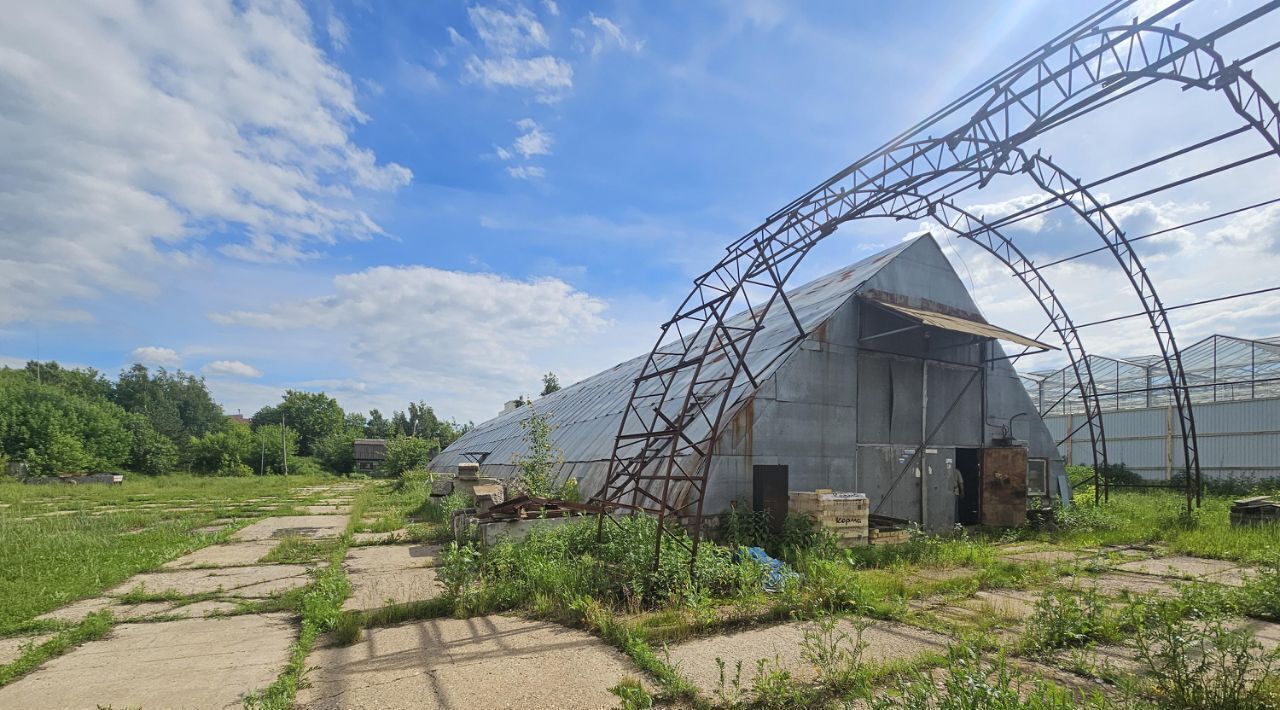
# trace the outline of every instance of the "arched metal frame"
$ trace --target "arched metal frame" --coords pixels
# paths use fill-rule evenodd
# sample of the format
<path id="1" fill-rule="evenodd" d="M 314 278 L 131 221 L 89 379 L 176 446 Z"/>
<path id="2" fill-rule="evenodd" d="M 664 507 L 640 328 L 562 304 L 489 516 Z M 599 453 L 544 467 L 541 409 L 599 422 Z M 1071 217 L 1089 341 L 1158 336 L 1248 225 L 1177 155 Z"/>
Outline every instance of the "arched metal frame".
<path id="1" fill-rule="evenodd" d="M 694 288 L 662 332 L 635 381 L 618 432 L 606 482 L 595 498 L 611 507 L 650 511 L 657 515 L 661 532 L 671 516 L 691 522 L 694 554 L 700 540 L 703 500 L 714 448 L 727 413 L 736 403 L 740 374 L 755 383 L 745 358 L 770 309 L 780 300 L 791 313 L 800 338 L 806 336 L 784 293 L 786 282 L 809 250 L 844 222 L 865 217 L 911 215 L 905 204 L 935 210 L 951 196 L 975 185 L 954 186 L 973 174 L 980 189 L 997 175 L 1023 172 L 1091 226 L 1116 258 L 1142 302 L 1167 369 L 1182 428 L 1185 461 L 1199 501 L 1199 463 L 1194 418 L 1173 329 L 1148 274 L 1117 223 L 1079 181 L 1042 156 L 1027 158 L 1021 146 L 1041 133 L 1090 109 L 1104 99 L 1143 80 L 1169 79 L 1189 87 L 1224 91 L 1231 105 L 1280 155 L 1280 111 L 1247 71 L 1226 63 L 1212 48 L 1213 36 L 1197 38 L 1155 24 L 1165 12 L 1149 20 L 1129 26 L 1082 30 L 1048 45 L 1013 70 L 963 127 L 941 138 L 892 145 L 857 162 L 770 216 L 762 225 L 730 245 L 722 262 L 694 281 Z M 1105 439 L 1098 410 L 1096 423 L 1089 416 L 1096 464 L 1105 463 Z M 729 373 L 702 367 L 712 353 L 731 359 Z M 1079 384 L 1084 400 L 1097 400 L 1090 371 L 1086 369 Z M 1036 271 L 1017 249 L 1018 268 L 1006 262 L 1019 278 Z M 962 236 L 976 240 L 994 230 L 976 221 Z M 728 316 L 741 309 L 747 314 L 747 325 L 729 325 Z M 1075 348 L 1079 340 L 1073 327 L 1058 334 Z M 1231 23 L 1237 27 L 1261 13 L 1257 10 Z M 944 175 L 960 177 L 944 186 L 933 182 Z M 706 435 L 692 435 L 694 421 Z M 751 303 L 753 290 L 766 294 Z M 1062 308 L 1055 295 L 1050 305 Z"/>

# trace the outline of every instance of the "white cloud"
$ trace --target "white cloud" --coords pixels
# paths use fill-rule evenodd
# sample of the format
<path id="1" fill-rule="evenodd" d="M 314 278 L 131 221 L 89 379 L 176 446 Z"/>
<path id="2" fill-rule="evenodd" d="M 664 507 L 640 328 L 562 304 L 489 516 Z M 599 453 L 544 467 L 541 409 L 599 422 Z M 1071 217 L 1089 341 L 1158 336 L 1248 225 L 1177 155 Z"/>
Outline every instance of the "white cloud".
<path id="1" fill-rule="evenodd" d="M 513 178 L 526 180 L 537 179 L 545 177 L 545 171 L 543 167 L 522 165 L 520 166 L 509 166 L 507 169 L 508 174 Z"/>
<path id="2" fill-rule="evenodd" d="M 586 19 L 591 29 L 589 33 L 576 27 L 572 31 L 579 41 L 579 48 L 596 56 L 609 49 L 617 49 L 632 53 L 638 53 L 644 48 L 644 40 L 633 40 L 629 38 L 618 24 L 608 18 L 590 12 Z"/>
<path id="3" fill-rule="evenodd" d="M 468 17 L 481 42 L 494 52 L 508 55 L 527 50 L 547 49 L 550 45 L 550 39 L 542 25 L 527 8 L 519 7 L 510 13 L 494 8 L 479 5 L 468 8 Z"/>
<path id="4" fill-rule="evenodd" d="M 560 12 L 559 8 L 555 0 L 544 0 L 544 6 L 548 14 L 552 16 L 559 16 Z"/>
<path id="5" fill-rule="evenodd" d="M 469 41 L 464 38 L 454 27 L 450 26 L 446 28 L 447 30 L 447 34 L 452 44 L 460 46 L 469 45 Z"/>
<path id="6" fill-rule="evenodd" d="M 996 203 L 965 206 L 965 210 L 986 222 L 991 222 L 1022 211 L 1048 199 L 1047 194 L 1038 192 L 1016 196 Z M 1040 213 L 1020 219 L 1002 228 L 1004 230 L 1016 229 L 1031 232 L 1039 232 L 1046 224 L 1046 213 Z"/>
<path id="7" fill-rule="evenodd" d="M 408 183 L 412 173 L 402 166 L 378 162 L 372 152 L 352 143 L 351 128 L 367 119 L 356 105 L 353 83 L 314 43 L 312 23 L 298 2 L 249 0 L 233 4 L 123 2 L 88 6 L 59 3 L 35 3 L 0 22 L 0 105 L 6 106 L 0 128 L 0 260 L 0 322 L 27 318 L 86 319 L 86 313 L 73 304 L 111 292 L 154 296 L 156 273 L 183 265 L 191 241 L 209 233 L 245 235 L 224 253 L 243 258 L 295 260 L 341 238 L 370 238 L 382 231 L 360 206 L 355 190 L 386 191 Z"/>
<path id="8" fill-rule="evenodd" d="M 549 98 L 554 98 L 558 92 L 572 87 L 573 70 L 569 63 L 554 56 L 546 55 L 531 58 L 503 57 L 482 59 L 473 55 L 466 63 L 467 76 L 489 87 L 523 88 L 539 91 Z"/>
<path id="9" fill-rule="evenodd" d="M 479 40 L 480 50 L 469 57 L 464 64 L 463 81 L 476 81 L 490 88 L 513 88 L 534 91 L 541 102 L 552 103 L 559 100 L 572 86 L 573 70 L 568 62 L 548 52 L 551 47 L 550 36 L 531 11 L 519 4 L 510 12 L 477 4 L 468 9 L 469 21 Z M 455 45 L 462 39 L 460 35 L 455 40 Z M 451 29 L 451 37 L 457 33 Z"/>
<path id="10" fill-rule="evenodd" d="M 130 354 L 131 362 L 138 362 L 150 366 L 176 368 L 181 366 L 182 358 L 174 349 L 156 346 L 143 346 L 134 349 Z"/>
<path id="11" fill-rule="evenodd" d="M 392 386 L 401 401 L 427 396 L 430 401 L 447 401 L 465 416 L 485 413 L 490 406 L 476 408 L 475 401 L 500 402 L 526 390 L 545 369 L 539 352 L 548 348 L 575 353 L 582 339 L 602 332 L 610 323 L 603 317 L 606 303 L 555 278 L 519 280 L 493 274 L 449 271 L 422 266 L 378 267 L 335 277 L 330 295 L 276 305 L 261 311 L 237 311 L 212 315 L 214 321 L 224 325 L 297 332 L 299 338 L 319 338 L 346 346 L 326 353 L 326 362 L 349 361 L 357 373 L 344 379 Z"/>
<path id="12" fill-rule="evenodd" d="M 526 159 L 534 156 L 551 154 L 552 137 L 537 122 L 530 118 L 520 120 L 516 124 L 524 133 L 517 138 L 514 144 L 514 150 Z"/>
<path id="13" fill-rule="evenodd" d="M 201 369 L 205 374 L 213 376 L 224 376 L 244 378 L 261 378 L 264 373 L 257 368 L 238 360 L 217 360 L 207 364 Z"/>
<path id="14" fill-rule="evenodd" d="M 349 30 L 347 26 L 339 16 L 335 12 L 330 11 L 326 25 L 326 29 L 330 42 L 334 48 L 340 51 L 345 49 L 349 40 Z"/>

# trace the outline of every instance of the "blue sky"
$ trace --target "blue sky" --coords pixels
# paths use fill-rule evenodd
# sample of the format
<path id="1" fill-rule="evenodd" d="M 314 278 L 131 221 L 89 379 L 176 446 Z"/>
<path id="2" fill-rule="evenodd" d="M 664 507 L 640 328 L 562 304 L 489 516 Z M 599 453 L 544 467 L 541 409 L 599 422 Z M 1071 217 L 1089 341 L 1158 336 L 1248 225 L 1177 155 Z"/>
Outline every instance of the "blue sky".
<path id="1" fill-rule="evenodd" d="M 723 247 L 778 207 L 1072 23 L 1087 7 L 1055 2 L 509 2 L 268 2 L 143 4 L 119 0 L 78 8 L 69 2 L 26 7 L 0 31 L 0 148 L 7 157 L 0 178 L 0 365 L 38 357 L 114 371 L 135 359 L 203 374 L 229 411 L 253 412 L 288 387 L 329 390 L 350 409 L 392 409 L 422 398 L 446 416 L 483 421 L 515 395 L 536 393 L 545 370 L 574 381 L 647 349 L 695 275 L 712 266 Z M 1044 144 L 1094 176 L 1233 124 L 1219 102 L 1167 91 L 1045 139 Z M 1217 247 L 1199 254 L 1212 227 L 1148 244 L 1175 301 L 1274 283 L 1274 233 L 1280 214 L 1267 213 L 1209 240 Z M 1195 193 L 1136 205 L 1126 217 L 1135 230 L 1221 209 L 1275 184 L 1271 163 Z M 956 263 L 992 320 L 1035 333 L 1042 325 L 1007 278 L 954 245 Z M 806 263 L 802 278 L 838 268 L 917 231 L 914 225 L 868 224 L 841 233 Z M 1184 319 L 1189 333 L 1278 334 L 1266 300 Z M 1134 310 L 1097 293 L 1092 262 L 1066 274 L 1086 318 Z M 1034 227 L 1049 255 L 1082 243 L 1078 227 L 1052 220 Z M 1121 354 L 1150 350 L 1140 331 L 1119 327 L 1098 336 L 1098 350 Z M 1027 185 L 996 185 L 970 202 L 994 215 L 1028 195 Z M 1240 8 L 1201 2 L 1178 18 L 1189 28 L 1209 28 Z M 1251 47 L 1280 28 L 1272 18 L 1231 41 Z M 1270 58 L 1254 68 L 1265 86 L 1280 94 L 1280 72 Z M 1247 136 L 1223 151 L 1258 150 Z"/>

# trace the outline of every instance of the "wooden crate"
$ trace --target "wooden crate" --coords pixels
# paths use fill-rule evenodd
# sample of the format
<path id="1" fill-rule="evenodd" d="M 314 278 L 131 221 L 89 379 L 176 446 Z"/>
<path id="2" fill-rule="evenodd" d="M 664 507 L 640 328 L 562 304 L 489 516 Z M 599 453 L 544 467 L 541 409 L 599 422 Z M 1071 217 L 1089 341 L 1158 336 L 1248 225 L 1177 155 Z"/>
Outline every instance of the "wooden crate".
<path id="1" fill-rule="evenodd" d="M 820 489 L 812 492 L 793 491 L 789 493 L 789 509 L 791 513 L 808 516 L 821 526 L 834 534 L 842 548 L 868 544 L 868 526 L 870 511 L 869 501 L 865 494 L 833 491 L 829 489 Z"/>

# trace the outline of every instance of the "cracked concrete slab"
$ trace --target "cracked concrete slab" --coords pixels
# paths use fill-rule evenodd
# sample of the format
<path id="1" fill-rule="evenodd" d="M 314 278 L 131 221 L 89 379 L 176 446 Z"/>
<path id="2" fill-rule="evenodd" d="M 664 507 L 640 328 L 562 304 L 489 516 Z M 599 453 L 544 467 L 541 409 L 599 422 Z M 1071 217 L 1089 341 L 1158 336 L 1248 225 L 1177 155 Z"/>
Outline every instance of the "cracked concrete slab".
<path id="1" fill-rule="evenodd" d="M 227 614 L 233 612 L 238 608 L 237 604 L 228 601 L 210 600 L 175 607 L 167 613 L 169 614 L 194 618 L 222 614 Z"/>
<path id="2" fill-rule="evenodd" d="M 0 639 L 0 666 L 10 663 L 21 657 L 28 647 L 37 646 L 52 638 L 55 634 L 39 634 L 41 635 L 12 637 Z"/>
<path id="3" fill-rule="evenodd" d="M 352 646 L 317 649 L 307 661 L 314 669 L 307 678 L 312 685 L 299 691 L 297 706 L 311 710 L 330 710 L 358 708 L 463 708 L 472 709 L 541 707 L 613 708 L 618 702 L 607 690 L 624 677 L 641 675 L 624 655 L 587 633 L 554 624 L 503 616 L 490 616 L 463 620 L 440 619 L 366 631 L 362 641 Z"/>
<path id="4" fill-rule="evenodd" d="M 347 610 L 365 610 L 379 608 L 388 604 L 425 600 L 439 596 L 444 590 L 433 568 L 437 563 L 441 547 L 437 545 L 380 545 L 350 548 L 343 563 L 353 592 L 342 607 Z"/>
<path id="5" fill-rule="evenodd" d="M 1043 551 L 1024 552 L 1002 555 L 1000 559 L 1022 563 L 1039 563 L 1050 565 L 1061 563 L 1074 563 L 1088 556 L 1079 552 L 1067 550 L 1041 550 Z"/>
<path id="6" fill-rule="evenodd" d="M 1150 594 L 1167 594 L 1176 592 L 1174 581 L 1164 578 L 1128 572 L 1107 572 L 1095 577 L 1085 576 L 1068 578 L 1063 586 L 1097 590 L 1099 593 L 1112 596 L 1118 596 L 1126 592 L 1139 595 Z"/>
<path id="7" fill-rule="evenodd" d="M 137 575 L 107 592 L 111 595 L 119 595 L 127 593 L 140 585 L 147 592 L 158 593 L 172 590 L 182 595 L 190 595 L 221 591 L 229 596 L 261 597 L 303 586 L 308 583 L 307 568 L 301 565 L 265 565 L 261 566 L 172 570 Z"/>
<path id="8" fill-rule="evenodd" d="M 1027 618 L 1034 612 L 1036 604 L 1040 596 L 1034 593 L 1015 590 L 991 590 L 976 592 L 972 597 L 958 602 L 958 606 L 963 606 L 981 614 L 992 614 L 1011 619 L 1019 620 Z"/>
<path id="9" fill-rule="evenodd" d="M 756 673 L 758 660 L 764 659 L 771 669 L 774 661 L 800 682 L 813 682 L 817 672 L 801 657 L 805 630 L 814 626 L 811 622 L 795 622 L 764 628 L 758 628 L 689 641 L 670 648 L 670 659 L 684 676 L 706 693 L 713 694 L 719 688 L 720 672 L 716 659 L 720 658 L 726 663 L 726 683 L 732 682 L 737 662 L 742 661 L 742 684 L 748 687 Z M 948 641 L 947 637 L 904 624 L 876 621 L 863 632 L 862 641 L 868 645 L 862 653 L 863 663 L 873 663 L 914 658 L 926 653 L 944 652 Z M 848 621 L 841 621 L 838 628 L 851 639 L 842 645 L 850 647 L 855 637 L 854 629 Z"/>
<path id="10" fill-rule="evenodd" d="M 435 566 L 439 563 L 439 556 L 442 549 L 442 545 L 379 545 L 349 549 L 343 563 L 344 569 L 351 573 L 371 572 L 375 573 L 396 570 Z"/>
<path id="11" fill-rule="evenodd" d="M 79 600 L 54 610 L 34 617 L 38 620 L 48 620 L 78 622 L 90 614 L 112 607 L 117 603 L 114 599 L 100 597 Z"/>
<path id="12" fill-rule="evenodd" d="M 350 512 L 350 505 L 328 504 L 315 504 L 313 505 L 305 505 L 300 507 L 301 510 L 305 510 L 308 514 L 316 515 L 320 514 L 341 515 L 348 515 Z"/>
<path id="13" fill-rule="evenodd" d="M 243 528 L 235 533 L 232 538 L 239 541 L 261 540 L 293 536 L 314 537 L 330 537 L 339 535 L 345 530 L 348 518 L 343 515 L 307 515 L 305 516 L 283 516 L 266 518 Z"/>
<path id="14" fill-rule="evenodd" d="M 1226 561 L 1176 555 L 1167 557 L 1142 560 L 1134 560 L 1115 566 L 1117 570 L 1168 577 L 1191 579 L 1227 572 L 1241 567 L 1238 563 Z"/>
<path id="15" fill-rule="evenodd" d="M 352 545 L 378 545 L 397 542 L 407 538 L 408 532 L 404 529 L 381 533 L 366 532 L 352 533 Z"/>
<path id="16" fill-rule="evenodd" d="M 0 689 L 0 707 L 53 709 L 107 707 L 186 708 L 241 708 L 243 696 L 271 684 L 287 662 L 288 650 L 297 633 L 286 615 L 244 615 L 222 619 L 195 619 L 156 623 L 118 625 L 104 638 L 87 643 L 47 663 L 33 673 Z"/>
<path id="17" fill-rule="evenodd" d="M 236 542 L 209 546 L 170 561 L 161 566 L 165 569 L 176 569 L 209 566 L 224 567 L 253 565 L 272 550 L 277 543 L 266 541 L 250 541 L 248 542 Z"/>
<path id="18" fill-rule="evenodd" d="M 438 581 L 435 568 L 419 568 L 380 573 L 366 573 L 350 575 L 348 579 L 352 587 L 352 595 L 344 601 L 343 610 L 371 610 L 394 604 L 428 600 L 440 596 L 444 591 L 444 585 Z"/>

